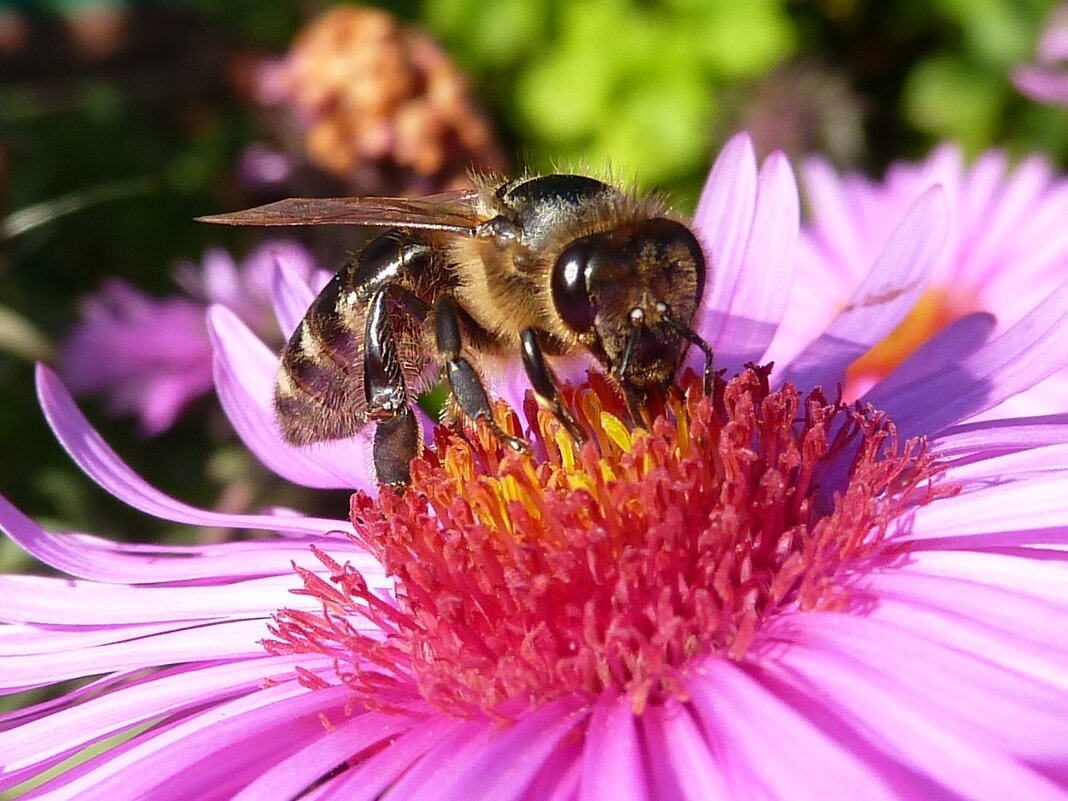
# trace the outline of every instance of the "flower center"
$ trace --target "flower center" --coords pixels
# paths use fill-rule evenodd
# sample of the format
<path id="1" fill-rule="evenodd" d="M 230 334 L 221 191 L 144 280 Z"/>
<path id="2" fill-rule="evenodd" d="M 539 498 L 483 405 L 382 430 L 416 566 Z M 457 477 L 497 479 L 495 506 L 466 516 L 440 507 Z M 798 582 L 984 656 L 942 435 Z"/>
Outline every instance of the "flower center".
<path id="1" fill-rule="evenodd" d="M 334 584 L 304 571 L 305 591 L 325 601 L 322 616 L 283 610 L 277 617 L 271 652 L 320 652 L 337 660 L 339 675 L 366 706 L 404 706 L 404 688 L 454 715 L 494 709 L 513 699 L 535 702 L 574 692 L 595 694 L 609 687 L 628 693 L 636 712 L 667 694 L 683 695 L 680 670 L 706 654 L 742 659 L 763 622 L 787 610 L 845 607 L 850 578 L 874 558 L 887 558 L 886 537 L 896 516 L 923 498 L 934 470 L 921 442 L 897 443 L 892 423 L 873 409 L 828 402 L 818 389 L 803 398 L 791 385 L 771 392 L 767 368 L 751 367 L 705 396 L 697 377 L 687 373 L 649 428 L 631 428 L 619 393 L 601 375 L 563 394 L 589 441 L 580 447 L 529 395 L 523 409 L 533 454 L 517 454 L 501 446 L 483 425 L 465 437 L 440 427 L 436 447 L 412 464 L 413 485 L 403 496 L 385 490 L 377 501 L 358 492 L 350 509 L 358 542 L 374 554 L 396 580 L 396 600 L 375 596 L 356 571 L 320 553 Z M 501 407 L 498 423 L 514 436 L 524 434 L 517 412 Z M 350 621 L 368 618 L 378 628 L 375 637 L 359 632 Z"/>

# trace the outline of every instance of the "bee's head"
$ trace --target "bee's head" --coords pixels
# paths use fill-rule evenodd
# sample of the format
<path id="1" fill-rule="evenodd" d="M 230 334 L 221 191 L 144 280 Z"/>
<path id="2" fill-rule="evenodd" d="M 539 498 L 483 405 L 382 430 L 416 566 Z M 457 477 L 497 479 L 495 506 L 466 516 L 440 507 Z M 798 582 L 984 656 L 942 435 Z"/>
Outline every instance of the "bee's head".
<path id="1" fill-rule="evenodd" d="M 634 222 L 606 232 L 588 235 L 571 242 L 558 257 L 552 273 L 552 296 L 555 309 L 565 323 L 620 382 L 642 390 L 666 385 L 673 377 L 689 341 L 682 332 L 687 330 L 700 302 L 705 282 L 705 260 L 699 244 L 689 228 L 670 219 L 656 218 Z"/>

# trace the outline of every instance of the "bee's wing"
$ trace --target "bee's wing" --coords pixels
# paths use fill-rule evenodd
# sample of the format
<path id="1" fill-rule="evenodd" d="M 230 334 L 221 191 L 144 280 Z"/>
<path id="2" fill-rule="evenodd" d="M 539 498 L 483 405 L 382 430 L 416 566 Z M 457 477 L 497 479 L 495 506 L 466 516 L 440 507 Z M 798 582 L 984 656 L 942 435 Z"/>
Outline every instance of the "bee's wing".
<path id="1" fill-rule="evenodd" d="M 334 224 L 416 228 L 471 234 L 481 221 L 476 212 L 475 204 L 478 194 L 476 190 L 457 190 L 413 199 L 381 197 L 309 198 L 291 198 L 238 212 L 200 217 L 197 221 L 239 226 L 289 226 Z"/>

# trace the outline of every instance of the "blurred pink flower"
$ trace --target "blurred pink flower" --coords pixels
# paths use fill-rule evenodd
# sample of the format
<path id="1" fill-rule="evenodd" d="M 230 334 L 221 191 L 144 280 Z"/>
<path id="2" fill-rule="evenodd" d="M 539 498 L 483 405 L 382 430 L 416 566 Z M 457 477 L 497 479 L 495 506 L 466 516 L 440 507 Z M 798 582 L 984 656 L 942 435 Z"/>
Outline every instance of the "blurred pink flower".
<path id="1" fill-rule="evenodd" d="M 1036 48 L 1035 63 L 1018 67 L 1014 70 L 1012 78 L 1017 90 L 1037 101 L 1051 104 L 1068 105 L 1068 4 L 1062 3 L 1055 7 L 1046 21 Z"/>
<path id="2" fill-rule="evenodd" d="M 1016 324 L 968 352 L 949 329 L 934 336 L 946 354 L 936 374 L 914 365 L 869 393 L 870 407 L 825 402 L 815 388 L 836 386 L 849 363 L 891 332 L 912 309 L 940 252 L 948 222 L 941 189 L 919 197 L 854 295 L 883 301 L 850 303 L 776 374 L 749 368 L 707 400 L 684 378 L 690 393 L 648 432 L 630 432 L 613 416 L 619 403 L 596 376 L 573 393 L 595 440 L 579 452 L 553 422 L 514 394 L 514 366 L 497 387 L 531 425 L 536 456 L 505 455 L 490 436 L 437 434 L 439 447 L 413 466 L 414 485 L 404 496 L 374 491 L 363 437 L 304 450 L 285 446 L 269 408 L 276 357 L 230 309 L 216 305 L 209 314 L 217 384 L 224 408 L 247 445 L 278 473 L 305 486 L 358 488 L 347 516 L 320 520 L 282 509 L 250 517 L 193 509 L 146 485 L 92 430 L 54 374 L 39 369 L 40 402 L 60 442 L 87 474 L 128 504 L 171 521 L 275 532 L 269 540 L 187 548 L 120 544 L 82 534 L 52 534 L 1 502 L 0 527 L 63 577 L 0 576 L 0 683 L 8 692 L 97 676 L 82 689 L 2 717 L 0 790 L 37 775 L 90 745 L 121 734 L 128 739 L 49 780 L 27 797 L 57 799 L 592 799 L 1064 799 L 1068 793 L 1068 570 L 1067 415 L 958 424 L 1030 387 L 1063 366 L 1068 286 L 1060 286 Z M 786 159 L 773 154 L 759 170 L 747 138 L 730 141 L 716 163 L 694 220 L 716 268 L 697 323 L 731 374 L 765 354 L 789 302 L 798 226 L 797 192 Z M 292 331 L 314 290 L 280 262 L 273 297 L 284 332 Z"/>
<path id="3" fill-rule="evenodd" d="M 777 362 L 793 359 L 813 335 L 852 303 L 880 303 L 890 287 L 869 285 L 866 293 L 857 294 L 899 223 L 918 199 L 935 184 L 942 186 L 950 219 L 947 242 L 930 273 L 915 288 L 911 310 L 900 326 L 851 366 L 845 386 L 846 399 L 858 398 L 878 380 L 891 387 L 918 373 L 937 375 L 945 366 L 1014 326 L 1051 294 L 1068 275 L 1068 180 L 1055 175 L 1050 165 L 1035 155 L 1010 168 L 1006 154 L 992 150 L 967 167 L 957 146 L 942 145 L 921 163 L 894 163 L 880 182 L 857 174 L 839 175 L 827 162 L 815 157 L 805 163 L 800 174 L 810 220 L 802 227 L 796 276 L 779 333 L 767 357 Z M 1008 405 L 986 413 L 990 416 L 1041 414 L 1068 408 L 1068 371 L 1058 370 L 1046 380 L 1005 401 Z M 930 338 L 939 331 L 945 334 L 935 342 Z"/>
<path id="4" fill-rule="evenodd" d="M 106 282 L 99 292 L 82 300 L 82 319 L 61 346 L 58 368 L 68 386 L 78 395 L 104 394 L 109 409 L 116 414 L 134 414 L 139 418 L 142 432 L 150 437 L 169 428 L 189 404 L 212 389 L 211 349 L 204 317 L 211 303 L 228 307 L 260 334 L 277 339 L 277 327 L 271 313 L 271 282 L 275 263 L 283 260 L 296 274 L 308 280 L 316 270 L 310 254 L 297 243 L 281 240 L 261 244 L 238 266 L 226 251 L 214 248 L 206 252 L 201 266 L 183 262 L 176 270 L 176 280 L 189 295 L 157 299 L 116 278 Z"/>

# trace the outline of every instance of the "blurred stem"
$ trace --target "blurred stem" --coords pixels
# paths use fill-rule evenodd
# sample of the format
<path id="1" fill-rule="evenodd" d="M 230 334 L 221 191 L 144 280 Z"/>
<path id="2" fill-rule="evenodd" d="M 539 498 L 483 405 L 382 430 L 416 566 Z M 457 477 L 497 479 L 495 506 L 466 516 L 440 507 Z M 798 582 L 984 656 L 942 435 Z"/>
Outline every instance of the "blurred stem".
<path id="1" fill-rule="evenodd" d="M 53 354 L 53 347 L 47 336 L 26 319 L 8 307 L 0 306 L 0 351 L 5 351 L 28 361 L 49 361 Z"/>
<path id="2" fill-rule="evenodd" d="M 153 193 L 160 188 L 160 182 L 146 176 L 129 179 L 121 179 L 92 186 L 22 208 L 0 220 L 0 243 L 6 242 L 64 216 L 103 202 Z"/>

